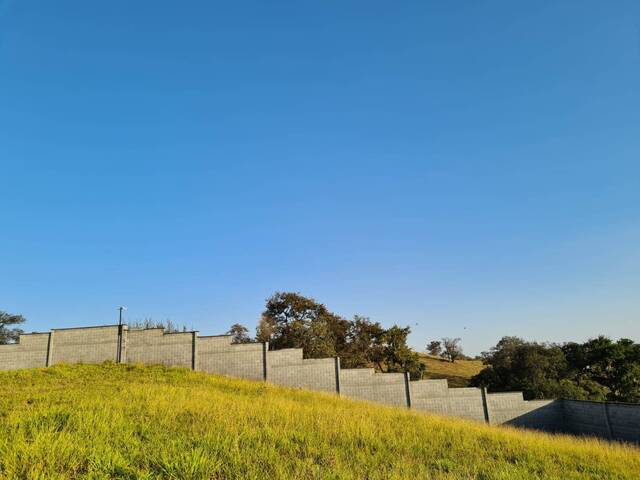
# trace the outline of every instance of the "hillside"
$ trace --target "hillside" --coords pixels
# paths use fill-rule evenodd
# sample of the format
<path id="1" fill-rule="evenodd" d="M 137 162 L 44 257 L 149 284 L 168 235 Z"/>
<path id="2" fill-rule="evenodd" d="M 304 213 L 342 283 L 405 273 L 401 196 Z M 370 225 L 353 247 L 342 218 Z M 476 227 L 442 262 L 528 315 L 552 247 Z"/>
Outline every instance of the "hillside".
<path id="1" fill-rule="evenodd" d="M 469 479 L 559 478 L 568 479 L 638 478 L 640 474 L 640 450 L 634 447 L 495 427 L 337 398 L 326 394 L 290 390 L 257 382 L 242 381 L 179 369 L 110 365 L 58 366 L 47 369 L 0 372 L 0 478 L 362 478 L 424 478 Z"/>
<path id="2" fill-rule="evenodd" d="M 453 363 L 438 357 L 425 354 L 420 354 L 421 361 L 426 365 L 426 373 L 424 378 L 433 379 L 447 379 L 450 387 L 464 387 L 468 386 L 469 380 L 483 369 L 484 366 L 481 360 L 458 360 Z"/>

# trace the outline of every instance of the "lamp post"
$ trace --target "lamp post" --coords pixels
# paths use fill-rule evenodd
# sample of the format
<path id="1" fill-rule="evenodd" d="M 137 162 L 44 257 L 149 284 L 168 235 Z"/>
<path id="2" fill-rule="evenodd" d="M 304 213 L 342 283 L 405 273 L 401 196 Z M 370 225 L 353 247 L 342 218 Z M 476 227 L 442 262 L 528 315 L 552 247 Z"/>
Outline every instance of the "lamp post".
<path id="1" fill-rule="evenodd" d="M 122 313 L 127 310 L 127 306 L 118 306 L 119 314 L 118 339 L 117 349 L 116 356 L 116 363 L 122 363 L 122 338 L 123 334 L 122 319 Z"/>

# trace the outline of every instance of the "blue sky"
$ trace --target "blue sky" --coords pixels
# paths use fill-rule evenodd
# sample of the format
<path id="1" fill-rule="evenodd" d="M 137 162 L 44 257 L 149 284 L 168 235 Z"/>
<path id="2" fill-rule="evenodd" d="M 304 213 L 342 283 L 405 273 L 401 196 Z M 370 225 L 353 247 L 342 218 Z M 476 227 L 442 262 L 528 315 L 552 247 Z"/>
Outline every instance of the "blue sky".
<path id="1" fill-rule="evenodd" d="M 220 333 L 237 321 L 253 328 L 268 296 L 276 290 L 293 290 L 314 297 L 344 316 L 366 315 L 385 324 L 411 325 L 414 347 L 441 336 L 460 336 L 468 353 L 479 353 L 507 334 L 545 341 L 581 340 L 600 334 L 640 338 L 640 5 L 635 1 L 513 2 L 506 1 L 324 2 L 0 1 L 0 309 L 27 315 L 27 330 L 113 322 L 120 304 L 129 305 L 128 319 L 170 319 L 209 333 Z"/>

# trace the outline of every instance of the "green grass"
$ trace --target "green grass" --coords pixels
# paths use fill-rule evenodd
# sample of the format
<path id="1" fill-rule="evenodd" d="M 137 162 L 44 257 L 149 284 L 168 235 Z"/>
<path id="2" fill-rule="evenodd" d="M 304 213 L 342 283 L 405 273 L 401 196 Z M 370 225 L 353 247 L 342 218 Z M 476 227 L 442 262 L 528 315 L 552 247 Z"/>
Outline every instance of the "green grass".
<path id="1" fill-rule="evenodd" d="M 420 354 L 421 360 L 425 365 L 426 369 L 425 379 L 447 379 L 450 387 L 467 387 L 470 379 L 481 371 L 485 367 L 481 360 L 457 360 L 453 363 L 441 358 L 425 354 Z"/>
<path id="2" fill-rule="evenodd" d="M 571 479 L 640 479 L 640 451 L 637 447 L 502 428 L 337 398 L 330 395 L 285 389 L 256 382 L 242 381 L 178 369 L 106 365 L 95 366 L 83 365 L 0 373 L 0 478 L 95 478 L 174 478 L 179 479 L 230 478 L 346 478 L 389 479 L 399 478 L 494 479 L 540 478 Z"/>

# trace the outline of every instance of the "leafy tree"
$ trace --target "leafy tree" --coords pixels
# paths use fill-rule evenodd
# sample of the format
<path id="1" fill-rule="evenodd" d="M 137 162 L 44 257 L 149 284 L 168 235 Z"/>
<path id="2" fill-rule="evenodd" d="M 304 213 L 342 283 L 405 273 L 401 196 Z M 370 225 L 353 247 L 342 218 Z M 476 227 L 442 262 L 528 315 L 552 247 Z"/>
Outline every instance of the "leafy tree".
<path id="1" fill-rule="evenodd" d="M 420 360 L 419 355 L 410 348 L 407 344 L 407 338 L 410 333 L 410 327 L 400 327 L 395 325 L 386 330 L 383 336 L 384 343 L 383 348 L 384 359 L 387 372 L 409 372 L 412 379 L 416 380 L 421 379 L 426 367 Z"/>
<path id="2" fill-rule="evenodd" d="M 564 344 L 562 348 L 575 376 L 587 377 L 608 389 L 607 398 L 612 401 L 635 402 L 640 401 L 639 391 L 640 383 L 640 345 L 629 339 L 621 339 L 615 342 L 603 335 L 581 344 L 573 343 Z"/>
<path id="3" fill-rule="evenodd" d="M 351 322 L 328 310 L 326 306 L 311 298 L 305 297 L 298 293 L 284 292 L 277 292 L 269 298 L 257 329 L 256 339 L 261 342 L 268 341 L 272 349 L 289 348 L 303 348 L 306 358 L 320 358 L 339 355 L 343 366 L 347 368 L 374 367 L 380 371 L 397 372 L 409 371 L 413 378 L 421 378 L 424 367 L 417 354 L 410 349 L 406 342 L 410 329 L 396 326 L 386 329 L 365 317 L 355 316 Z"/>
<path id="4" fill-rule="evenodd" d="M 21 315 L 11 314 L 0 310 L 0 344 L 10 344 L 18 341 L 19 335 L 24 332 L 18 328 L 8 328 L 11 326 L 18 325 L 23 323 L 27 320 Z"/>
<path id="5" fill-rule="evenodd" d="M 274 330 L 274 320 L 267 318 L 263 313 L 256 329 L 256 341 L 261 343 L 270 342 L 272 338 Z"/>
<path id="6" fill-rule="evenodd" d="M 268 299 L 263 316 L 263 322 L 271 328 L 271 334 L 269 338 L 270 347 L 274 349 L 299 347 L 304 349 L 304 354 L 309 358 L 336 356 L 340 351 L 344 350 L 349 322 L 328 310 L 325 305 L 297 293 L 285 292 L 277 292 Z"/>
<path id="7" fill-rule="evenodd" d="M 444 351 L 444 355 L 449 361 L 453 363 L 457 359 L 462 356 L 462 349 L 459 344 L 461 340 L 460 338 L 455 338 L 443 337 L 442 342 Z"/>
<path id="8" fill-rule="evenodd" d="M 371 367 L 376 367 L 381 371 L 385 360 L 384 353 L 384 336 L 386 331 L 379 323 L 370 321 L 369 318 L 356 315 L 349 325 L 346 336 L 345 349 L 340 352 L 341 361 L 341 365 L 346 368 Z"/>
<path id="9" fill-rule="evenodd" d="M 232 343 L 239 344 L 244 344 L 253 342 L 248 333 L 248 329 L 241 324 L 237 323 L 230 327 L 229 331 L 227 331 L 227 335 L 232 335 Z"/>
<path id="10" fill-rule="evenodd" d="M 559 346 L 550 344 L 541 344 L 533 342 L 527 342 L 517 337 L 504 337 L 488 352 L 483 352 L 484 363 L 489 366 L 473 378 L 471 384 L 477 386 L 485 386 L 494 391 L 509 391 L 522 390 L 526 399 L 556 397 L 561 390 L 559 383 L 567 370 L 567 363 Z"/>
<path id="11" fill-rule="evenodd" d="M 522 390 L 526 398 L 563 398 L 636 402 L 640 401 L 640 345 L 628 339 L 621 339 L 615 342 L 603 335 L 582 344 L 572 342 L 561 345 L 531 342 L 527 342 L 517 337 L 504 337 L 488 352 L 483 353 L 484 363 L 488 366 L 471 380 L 472 385 L 486 386 L 493 391 Z"/>
<path id="12" fill-rule="evenodd" d="M 427 348 L 427 352 L 432 355 L 435 356 L 440 356 L 442 353 L 442 342 L 438 341 L 432 341 L 428 343 Z"/>

